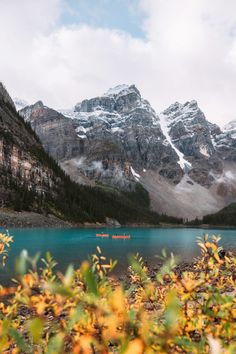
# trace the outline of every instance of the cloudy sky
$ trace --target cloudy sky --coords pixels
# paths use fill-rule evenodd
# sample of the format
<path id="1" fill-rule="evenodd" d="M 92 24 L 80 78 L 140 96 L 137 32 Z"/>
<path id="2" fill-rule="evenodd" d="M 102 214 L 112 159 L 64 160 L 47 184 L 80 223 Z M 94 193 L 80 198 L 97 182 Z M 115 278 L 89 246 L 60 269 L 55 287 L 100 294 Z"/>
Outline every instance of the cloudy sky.
<path id="1" fill-rule="evenodd" d="M 6 86 L 11 95 L 26 99 L 30 104 L 40 99 L 53 108 L 68 108 L 84 98 L 100 95 L 109 88 L 122 83 L 135 84 L 158 112 L 176 101 L 183 102 L 196 99 L 209 120 L 221 125 L 236 118 L 236 0 L 0 0 L 0 79 Z"/>

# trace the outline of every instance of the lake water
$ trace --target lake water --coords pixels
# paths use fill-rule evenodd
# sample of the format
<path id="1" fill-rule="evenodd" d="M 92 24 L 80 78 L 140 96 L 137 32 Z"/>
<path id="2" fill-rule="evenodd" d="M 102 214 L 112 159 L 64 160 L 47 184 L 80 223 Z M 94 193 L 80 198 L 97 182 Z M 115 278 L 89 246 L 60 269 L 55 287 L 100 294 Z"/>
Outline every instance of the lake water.
<path id="1" fill-rule="evenodd" d="M 76 266 L 78 266 L 82 260 L 86 259 L 88 255 L 94 253 L 98 244 L 105 255 L 113 259 L 117 259 L 119 263 L 117 270 L 121 271 L 127 268 L 127 258 L 129 254 L 140 253 L 148 263 L 154 264 L 157 259 L 155 255 L 160 255 L 162 248 L 177 255 L 183 260 L 190 261 L 199 254 L 199 249 L 196 244 L 196 236 L 203 236 L 206 232 L 210 235 L 216 234 L 222 237 L 221 244 L 224 248 L 229 249 L 236 248 L 236 229 L 209 229 L 179 228 L 117 228 L 91 229 L 87 228 L 79 229 L 44 229 L 10 229 L 9 232 L 14 238 L 14 242 L 11 247 L 6 267 L 0 270 L 0 283 L 6 283 L 14 274 L 14 260 L 20 253 L 22 249 L 27 249 L 29 254 L 33 256 L 38 250 L 43 257 L 46 251 L 50 251 L 59 264 L 59 269 L 64 271 L 70 262 Z M 131 239 L 125 239 L 100 238 L 96 237 L 96 232 L 100 233 L 103 232 L 111 234 L 123 234 L 127 233 L 131 235 Z"/>

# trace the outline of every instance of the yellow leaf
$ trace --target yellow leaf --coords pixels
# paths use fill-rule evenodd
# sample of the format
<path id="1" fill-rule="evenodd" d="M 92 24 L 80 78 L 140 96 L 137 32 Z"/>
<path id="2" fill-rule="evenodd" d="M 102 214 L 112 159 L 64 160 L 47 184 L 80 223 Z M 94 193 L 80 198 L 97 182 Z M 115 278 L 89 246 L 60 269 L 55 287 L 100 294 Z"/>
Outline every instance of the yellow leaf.
<path id="1" fill-rule="evenodd" d="M 139 339 L 135 339 L 131 341 L 128 345 L 128 347 L 126 351 L 125 350 L 125 354 L 140 354 L 144 353 L 144 347 L 143 342 Z"/>

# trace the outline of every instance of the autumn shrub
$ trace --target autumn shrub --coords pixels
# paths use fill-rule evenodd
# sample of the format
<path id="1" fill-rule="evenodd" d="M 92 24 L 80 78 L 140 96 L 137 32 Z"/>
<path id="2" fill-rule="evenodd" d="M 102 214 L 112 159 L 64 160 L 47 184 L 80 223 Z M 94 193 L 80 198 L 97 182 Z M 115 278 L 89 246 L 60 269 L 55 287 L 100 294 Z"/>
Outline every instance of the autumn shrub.
<path id="1" fill-rule="evenodd" d="M 59 353 L 90 354 L 121 353 L 125 354 L 158 353 L 236 353 L 236 304 L 235 289 L 236 259 L 232 254 L 223 252 L 218 245 L 219 237 L 205 237 L 197 241 L 201 250 L 201 256 L 194 261 L 188 271 L 179 271 L 176 260 L 172 255 L 169 259 L 163 251 L 163 264 L 157 272 L 154 280 L 139 254 L 131 258 L 127 279 L 123 284 L 109 275 L 116 263 L 103 256 L 99 247 L 89 260 L 82 263 L 79 270 L 69 266 L 65 274 L 55 271 L 56 262 L 48 252 L 42 261 L 43 267 L 39 268 L 39 254 L 31 259 L 24 250 L 17 262 L 18 275 L 11 287 L 0 288 L 0 353 Z M 0 256 L 6 256 L 6 249 L 12 240 L 9 235 L 0 235 Z"/>

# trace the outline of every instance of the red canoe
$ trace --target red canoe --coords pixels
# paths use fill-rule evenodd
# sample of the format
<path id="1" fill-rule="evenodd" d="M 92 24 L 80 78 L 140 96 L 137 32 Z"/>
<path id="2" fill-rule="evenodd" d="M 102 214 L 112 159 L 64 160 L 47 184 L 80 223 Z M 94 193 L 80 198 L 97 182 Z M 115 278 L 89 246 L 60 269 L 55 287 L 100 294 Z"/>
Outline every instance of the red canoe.
<path id="1" fill-rule="evenodd" d="M 109 237 L 109 234 L 102 233 L 100 234 L 96 234 L 96 237 Z"/>
<path id="2" fill-rule="evenodd" d="M 115 239 L 130 239 L 130 235 L 112 235 L 112 238 Z"/>

